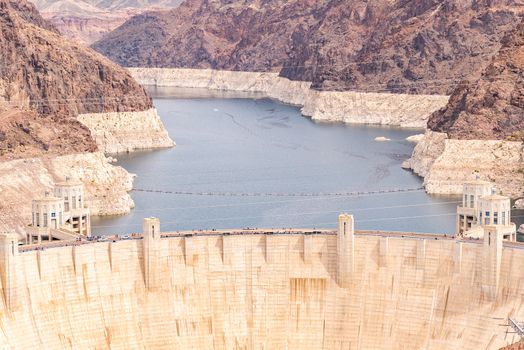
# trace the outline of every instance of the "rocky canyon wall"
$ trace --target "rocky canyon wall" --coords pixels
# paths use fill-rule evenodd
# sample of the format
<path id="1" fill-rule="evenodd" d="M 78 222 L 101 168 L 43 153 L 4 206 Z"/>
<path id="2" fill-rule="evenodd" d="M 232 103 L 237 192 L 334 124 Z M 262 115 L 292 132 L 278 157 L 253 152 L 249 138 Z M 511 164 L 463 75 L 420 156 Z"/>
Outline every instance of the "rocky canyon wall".
<path id="1" fill-rule="evenodd" d="M 420 95 L 377 93 L 319 91 L 310 89 L 311 83 L 300 81 L 294 81 L 281 77 L 276 73 L 223 71 L 204 69 L 136 68 L 127 69 L 137 81 L 144 85 L 215 89 L 222 90 L 257 92 L 263 93 L 282 102 L 302 106 L 302 113 L 314 120 L 366 124 L 377 124 L 424 128 L 431 113 L 446 105 L 449 97 L 438 95 Z"/>
<path id="2" fill-rule="evenodd" d="M 524 147 L 522 142 L 516 141 L 494 140 L 469 140 L 449 139 L 445 133 L 427 131 L 423 139 L 416 145 L 412 157 L 402 165 L 406 167 L 412 169 L 415 173 L 423 177 L 426 189 L 429 193 L 462 194 L 462 185 L 464 181 L 471 180 L 478 174 L 482 179 L 492 181 L 503 194 L 515 197 L 521 196 L 524 191 Z"/>
<path id="3" fill-rule="evenodd" d="M 174 142 L 170 138 L 164 127 L 162 121 L 154 108 L 140 112 L 114 112 L 104 113 L 82 114 L 76 118 L 91 131 L 91 135 L 95 140 L 99 149 L 105 153 L 115 154 L 128 152 L 141 149 L 165 148 L 174 146 Z"/>
<path id="4" fill-rule="evenodd" d="M 90 244 L 19 253 L 15 260 L 16 278 L 10 281 L 10 309 L 0 302 L 1 319 L 0 347 L 26 349 L 309 349 L 497 349 L 512 342 L 512 336 L 504 324 L 507 317 L 524 318 L 521 294 L 524 271 L 515 267 L 524 265 L 524 250 L 505 247 L 501 253 L 498 295 L 492 299 L 486 292 L 481 261 L 483 256 L 482 244 L 432 239 L 389 237 L 384 232 L 382 237 L 375 235 L 354 235 L 354 268 L 349 284 L 343 287 L 337 281 L 337 236 L 325 234 L 311 235 L 214 235 L 191 237 L 162 238 L 152 252 L 155 263 L 148 273 L 150 285 L 146 288 L 142 240 Z"/>
<path id="5" fill-rule="evenodd" d="M 31 222 L 31 199 L 45 195 L 45 191 L 52 191 L 55 182 L 64 181 L 66 177 L 77 179 L 83 182 L 85 189 L 86 201 L 93 215 L 112 215 L 128 213 L 134 204 L 128 192 L 132 189 L 133 176 L 121 167 L 112 165 L 102 152 L 22 159 L 0 162 L 0 196 L 2 200 L 0 204 L 0 229 L 13 229 L 22 234 L 24 226 Z"/>
<path id="6" fill-rule="evenodd" d="M 95 214 L 117 214 L 127 212 L 133 204 L 127 192 L 132 188 L 131 182 L 132 178 L 124 169 L 112 166 L 102 153 L 124 152 L 145 148 L 169 147 L 173 145 L 152 105 L 152 101 L 143 88 L 123 69 L 102 56 L 75 41 L 69 41 L 60 36 L 56 28 L 42 17 L 31 2 L 24 0 L 0 0 L 0 67 L 2 71 L 0 78 L 0 198 L 1 225 L 21 232 L 21 227 L 29 223 L 29 214 L 32 198 L 41 196 L 58 180 L 62 180 L 67 176 L 83 180 L 86 190 L 86 202 Z"/>

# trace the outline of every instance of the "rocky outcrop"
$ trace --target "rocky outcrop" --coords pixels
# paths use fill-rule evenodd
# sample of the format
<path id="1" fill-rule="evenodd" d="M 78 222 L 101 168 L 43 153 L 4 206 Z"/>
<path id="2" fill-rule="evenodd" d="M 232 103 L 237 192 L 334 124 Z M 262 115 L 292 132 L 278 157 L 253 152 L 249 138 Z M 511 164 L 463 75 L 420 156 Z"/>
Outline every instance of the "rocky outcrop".
<path id="1" fill-rule="evenodd" d="M 334 0 L 330 2 L 318 24 L 302 35 L 295 35 L 289 60 L 282 74 L 293 79 L 301 79 L 305 75 L 311 77 L 314 87 L 325 90 L 343 90 L 384 91 L 405 93 L 449 95 L 458 83 L 465 79 L 474 81 L 500 47 L 500 40 L 506 32 L 512 30 L 519 21 L 523 13 L 522 3 L 511 0 L 493 2 L 489 1 L 450 0 L 442 1 L 373 1 Z M 312 50 L 310 45 L 315 45 L 319 49 Z"/>
<path id="2" fill-rule="evenodd" d="M 417 95 L 382 93 L 367 93 L 348 91 L 339 92 L 310 90 L 303 109 L 302 113 L 318 121 L 339 122 L 361 124 L 376 124 L 418 128 L 425 128 L 428 117 L 432 112 L 439 109 L 447 103 L 449 97 L 437 95 Z"/>
<path id="3" fill-rule="evenodd" d="M 100 150 L 109 151 L 131 150 L 146 147 L 166 147 L 172 144 L 145 91 L 126 71 L 95 52 L 76 43 L 68 41 L 61 37 L 53 26 L 43 19 L 32 5 L 24 0 L 0 0 L 0 97 L 0 161 L 0 224 L 5 228 L 18 227 L 18 231 L 29 222 L 31 199 L 40 196 L 56 182 L 68 176 L 83 181 L 86 191 L 86 202 L 94 215 L 114 215 L 128 212 L 133 204 L 128 192 L 132 189 L 132 176 L 122 168 L 111 165 Z"/>
<path id="4" fill-rule="evenodd" d="M 428 132 L 422 141 L 415 147 L 412 158 L 404 165 L 424 177 L 427 191 L 435 193 L 460 193 L 460 183 L 469 177 L 475 172 L 495 183 L 504 193 L 517 197 L 521 196 L 524 190 L 524 156 L 523 152 L 524 128 L 524 50 L 524 21 L 510 34 L 503 39 L 500 52 L 482 74 L 481 78 L 473 84 L 465 83 L 458 87 L 451 97 L 446 107 L 432 114 L 428 122 L 428 127 L 436 132 Z"/>
<path id="5" fill-rule="evenodd" d="M 0 59 L 0 64 L 3 68 L 1 79 L 5 85 L 4 90 L 0 91 L 0 100 L 10 104 L 24 105 L 36 110 L 41 115 L 61 115 L 65 118 L 79 114 L 120 111 L 135 111 L 146 110 L 152 107 L 151 99 L 126 71 L 95 52 L 65 39 L 56 33 L 38 25 L 43 19 L 37 22 L 34 18 L 38 13 L 31 15 L 31 21 L 26 20 L 27 14 L 18 12 L 20 5 L 14 7 L 6 0 L 0 0 L 0 27 L 2 31 L 0 38 L 0 47 L 3 53 Z M 20 1 L 30 7 L 25 0 Z"/>
<path id="6" fill-rule="evenodd" d="M 464 82 L 453 94 L 447 106 L 430 117 L 428 127 L 435 131 L 446 132 L 450 138 L 465 139 L 496 139 L 518 141 L 524 141 L 524 19 L 516 30 L 505 37 L 502 41 L 502 47 L 497 56 L 486 69 L 479 80 L 469 84 Z"/>
<path id="7" fill-rule="evenodd" d="M 81 114 L 76 118 L 91 131 L 91 135 L 95 140 L 99 149 L 105 153 L 123 153 L 143 149 L 165 148 L 174 146 L 174 142 L 169 137 L 155 109 L 139 112 L 118 112 L 87 114 Z"/>
<path id="8" fill-rule="evenodd" d="M 79 122 L 73 119 L 64 119 L 59 116 L 52 115 L 44 117 L 38 115 L 36 111 L 26 108 L 14 108 L 10 106 L 2 111 L 0 102 L 0 161 L 22 158 L 38 157 L 44 154 L 49 154 L 60 155 L 72 153 L 93 152 L 97 150 L 97 146 L 92 137 L 90 130 Z"/>
<path id="9" fill-rule="evenodd" d="M 126 71 L 95 52 L 75 43 L 63 39 L 38 13 L 33 6 L 25 1 L 0 0 L 0 42 L 2 75 L 0 77 L 0 133 L 8 136 L 0 137 L 0 152 L 3 159 L 33 156 L 40 154 L 63 154 L 95 151 L 97 146 L 88 129 L 75 118 L 80 114 L 88 114 L 118 112 L 138 112 L 147 111 L 152 108 L 152 101 L 145 91 Z M 148 113 L 153 120 L 148 124 L 158 124 L 157 116 Z"/>
<path id="10" fill-rule="evenodd" d="M 31 200 L 36 197 L 43 196 L 45 192 L 51 190 L 55 182 L 63 181 L 67 177 L 78 179 L 84 183 L 86 196 L 85 200 L 93 215 L 114 215 L 128 213 L 134 204 L 128 192 L 132 189 L 132 183 L 133 177 L 123 168 L 111 165 L 107 158 L 101 152 L 48 157 L 31 158 L 0 162 L 0 218 L 0 226 L 11 229 L 16 228 L 20 234 L 25 225 L 30 222 L 31 214 Z"/>
<path id="11" fill-rule="evenodd" d="M 91 46 L 122 66 L 131 67 L 138 66 L 149 67 L 190 68 L 250 71 L 277 71 L 284 63 L 291 48 L 291 37 L 296 29 L 309 27 L 317 21 L 318 11 L 328 0 L 275 0 L 271 1 L 249 0 L 245 1 L 213 0 L 187 0 L 174 10 L 158 12 L 150 12 L 135 16 Z"/>
<path id="12" fill-rule="evenodd" d="M 403 163 L 402 167 L 406 169 L 412 169 L 417 174 L 422 177 L 426 177 L 436 159 L 444 152 L 445 142 L 448 138 L 446 134 L 442 133 L 427 131 L 422 139 L 420 139 L 413 151 L 412 157 Z"/>
<path id="13" fill-rule="evenodd" d="M 199 68 L 248 71 L 280 71 L 281 75 L 290 79 L 313 82 L 313 87 L 320 90 L 403 93 L 449 95 L 458 83 L 465 79 L 474 81 L 500 47 L 500 40 L 506 32 L 514 29 L 524 12 L 522 4 L 513 0 L 487 1 L 452 0 L 440 1 L 385 1 L 340 0 L 324 1 L 299 0 L 273 1 L 248 0 L 241 2 L 222 0 L 188 0 L 175 10 L 164 12 L 149 12 L 134 17 L 93 45 L 95 49 L 120 64 L 130 67 Z"/>
<path id="14" fill-rule="evenodd" d="M 423 139 L 416 145 L 412 157 L 404 163 L 403 167 L 412 169 L 415 173 L 423 177 L 426 190 L 430 193 L 455 194 L 462 194 L 462 186 L 465 181 L 473 179 L 477 173 L 483 179 L 493 182 L 503 194 L 513 197 L 520 196 L 524 190 L 524 147 L 522 142 L 498 140 L 465 140 L 449 139 L 447 134 L 428 131 Z"/>
<path id="15" fill-rule="evenodd" d="M 309 82 L 293 81 L 280 77 L 276 73 L 205 70 L 154 68 L 128 68 L 135 79 L 144 85 L 185 87 L 237 91 L 260 92 L 285 103 L 302 106 L 302 113 L 315 120 L 322 121 L 367 124 L 375 124 L 394 125 L 406 127 L 425 127 L 429 114 L 445 105 L 448 97 L 431 95 L 424 96 L 403 94 L 344 92 L 332 92 L 311 90 Z"/>
<path id="16" fill-rule="evenodd" d="M 172 8 L 177 7 L 182 0 L 137 0 L 107 1 L 61 0 L 33 0 L 34 3 L 41 12 L 44 17 L 57 28 L 59 32 L 67 38 L 88 45 L 100 39 L 105 34 L 113 30 L 122 24 L 128 19 L 133 16 L 147 11 Z"/>

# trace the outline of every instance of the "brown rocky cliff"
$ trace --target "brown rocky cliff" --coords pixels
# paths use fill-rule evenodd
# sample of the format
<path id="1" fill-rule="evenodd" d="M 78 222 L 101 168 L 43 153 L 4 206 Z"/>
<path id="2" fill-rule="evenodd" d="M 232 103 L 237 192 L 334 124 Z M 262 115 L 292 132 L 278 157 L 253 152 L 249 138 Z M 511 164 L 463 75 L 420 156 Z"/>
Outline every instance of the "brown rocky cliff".
<path id="1" fill-rule="evenodd" d="M 59 34 L 57 28 L 43 18 L 37 10 L 31 3 L 24 1 L 13 0 L 9 0 L 8 2 L 12 9 L 17 11 L 17 14 L 23 18 L 24 20 L 42 28 L 55 33 Z"/>
<path id="2" fill-rule="evenodd" d="M 504 37 L 502 41 L 502 48 L 477 81 L 470 83 L 464 83 L 453 93 L 447 106 L 430 117 L 428 127 L 435 131 L 446 132 L 451 138 L 468 139 L 503 139 L 517 141 L 524 140 L 524 19 L 516 30 Z"/>
<path id="3" fill-rule="evenodd" d="M 278 71 L 289 55 L 292 33 L 299 28 L 307 28 L 316 23 L 317 11 L 329 1 L 297 0 L 286 1 L 282 0 L 272 1 L 249 0 L 241 3 L 224 0 L 188 0 L 177 8 L 168 12 L 156 12 L 137 15 L 93 45 L 95 49 L 120 64 L 126 66 L 207 68 L 248 71 Z"/>
<path id="4" fill-rule="evenodd" d="M 506 32 L 514 29 L 524 12 L 524 0 L 457 0 L 433 1 L 411 0 L 380 1 L 348 0 L 316 1 L 297 0 L 269 2 L 250 0 L 241 3 L 222 0 L 188 0 L 177 9 L 163 13 L 148 13 L 134 17 L 93 45 L 95 49 L 123 66 L 205 68 L 253 71 L 281 71 L 282 76 L 295 80 L 313 81 L 314 88 L 325 90 L 352 90 L 382 92 L 403 92 L 421 94 L 450 94 L 459 82 L 465 79 L 476 79 L 500 47 L 500 40 Z"/>
<path id="5" fill-rule="evenodd" d="M 88 130 L 74 119 L 78 114 L 99 112 L 148 110 L 152 105 L 151 100 L 142 87 L 124 70 L 97 53 L 62 38 L 51 25 L 42 18 L 31 4 L 26 1 L 0 0 L 0 70 L 0 132 L 5 136 L 0 138 L 0 149 L 3 157 L 33 156 L 43 152 L 48 152 L 60 154 L 95 150 L 96 146 Z"/>
<path id="6" fill-rule="evenodd" d="M 324 90 L 356 90 L 365 91 L 434 94 L 450 94 L 458 82 L 465 78 L 474 80 L 500 47 L 499 41 L 505 33 L 513 29 L 519 18 L 524 12 L 524 2 L 511 0 L 505 1 L 433 0 L 361 2 L 338 0 L 330 4 L 330 8 L 319 24 L 306 33 L 306 40 L 296 36 L 293 43 L 287 70 L 283 70 L 282 74 L 287 77 L 300 80 L 304 78 L 303 72 L 293 67 L 309 66 L 315 73 L 304 76 L 313 81 L 313 87 Z M 315 51 L 307 48 L 312 44 L 318 47 Z"/>

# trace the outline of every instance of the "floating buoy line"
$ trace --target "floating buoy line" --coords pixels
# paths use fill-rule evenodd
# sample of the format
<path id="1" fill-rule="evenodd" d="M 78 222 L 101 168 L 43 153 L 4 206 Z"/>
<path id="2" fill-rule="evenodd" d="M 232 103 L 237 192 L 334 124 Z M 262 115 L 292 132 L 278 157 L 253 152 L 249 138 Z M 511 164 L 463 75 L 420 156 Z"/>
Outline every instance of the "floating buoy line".
<path id="1" fill-rule="evenodd" d="M 243 197 L 269 197 L 267 196 L 279 197 L 341 197 L 362 196 L 384 194 L 407 192 L 415 192 L 424 191 L 424 187 L 418 187 L 416 188 L 399 188 L 379 190 L 369 191 L 337 192 L 333 192 L 325 193 L 321 192 L 309 193 L 294 193 L 272 192 L 226 192 L 204 191 L 176 191 L 152 189 L 134 188 L 132 191 L 162 194 L 182 195 L 205 196 Z"/>

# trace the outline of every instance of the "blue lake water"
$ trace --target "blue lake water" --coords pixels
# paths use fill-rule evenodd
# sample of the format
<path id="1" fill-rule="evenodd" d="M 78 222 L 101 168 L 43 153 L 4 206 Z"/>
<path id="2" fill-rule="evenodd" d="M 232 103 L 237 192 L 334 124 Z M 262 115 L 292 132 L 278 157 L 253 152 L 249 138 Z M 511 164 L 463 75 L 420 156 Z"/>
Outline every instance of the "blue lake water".
<path id="1" fill-rule="evenodd" d="M 134 188 L 147 190 L 188 193 L 184 194 L 132 191 L 136 207 L 131 214 L 117 217 L 93 218 L 93 233 L 101 234 L 141 232 L 142 217 L 155 216 L 160 218 L 163 231 L 194 229 L 258 227 L 276 228 L 289 227 L 328 228 L 335 227 L 338 213 L 345 212 L 355 214 L 356 228 L 419 232 L 453 233 L 455 218 L 454 213 L 459 197 L 427 195 L 423 190 L 378 194 L 374 192 L 395 189 L 416 189 L 422 187 L 422 180 L 399 166 L 411 153 L 414 145 L 404 140 L 409 136 L 423 131 L 386 127 L 318 123 L 301 116 L 298 108 L 256 95 L 223 93 L 201 90 L 168 88 L 151 90 L 155 105 L 170 135 L 177 142 L 177 148 L 118 155 L 118 164 L 137 175 Z M 382 135 L 392 141 L 378 142 L 374 139 Z M 355 196 L 354 192 L 373 192 Z"/>

